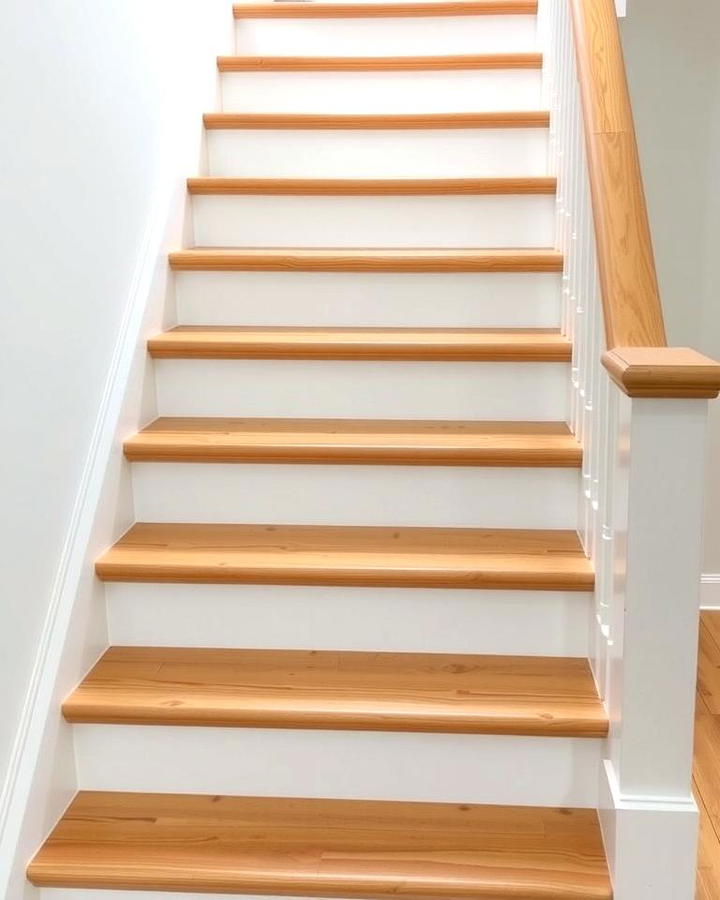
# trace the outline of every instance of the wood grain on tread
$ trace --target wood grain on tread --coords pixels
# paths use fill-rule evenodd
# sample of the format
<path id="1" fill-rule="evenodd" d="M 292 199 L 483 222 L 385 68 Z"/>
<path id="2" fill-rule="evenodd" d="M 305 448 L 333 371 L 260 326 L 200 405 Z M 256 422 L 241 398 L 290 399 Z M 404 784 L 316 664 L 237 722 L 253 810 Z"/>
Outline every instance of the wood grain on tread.
<path id="1" fill-rule="evenodd" d="M 483 15 L 510 15 L 514 14 L 533 15 L 537 13 L 537 0 L 456 0 L 452 2 L 440 2 L 436 2 L 342 3 L 305 2 L 261 3 L 242 3 L 234 6 L 234 14 L 236 19 L 255 18 L 344 18 L 448 16 Z"/>
<path id="2" fill-rule="evenodd" d="M 422 329 L 398 328 L 345 328 L 261 327 L 229 326 L 178 326 L 149 340 L 148 349 L 151 356 L 157 358 L 268 359 L 311 359 L 376 360 L 538 362 L 569 362 L 573 345 L 556 330 L 544 329 L 521 330 L 428 328 Z"/>
<path id="3" fill-rule="evenodd" d="M 444 70 L 510 69 L 541 69 L 543 60 L 542 53 L 499 53 L 491 54 L 428 56 L 351 57 L 308 57 L 292 56 L 284 57 L 222 56 L 217 59 L 218 70 L 222 72 L 295 71 L 371 71 Z"/>
<path id="4" fill-rule="evenodd" d="M 564 258 L 560 252 L 550 249 L 384 249 L 226 248 L 197 248 L 170 253 L 169 259 L 172 270 L 183 271 L 335 271 L 360 272 L 562 272 Z"/>
<path id="5" fill-rule="evenodd" d="M 536 128 L 546 128 L 550 125 L 548 111 L 531 110 L 527 111 L 495 111 L 456 113 L 370 114 L 275 113 L 208 113 L 204 115 L 204 126 L 209 130 L 404 130 Z"/>
<path id="6" fill-rule="evenodd" d="M 247 583 L 476 588 L 565 590 L 592 591 L 594 579 L 591 563 L 585 557 L 576 532 L 560 530 L 511 530 L 341 526 L 240 525 L 137 523 L 95 563 L 98 576 L 107 581 L 198 583 Z"/>
<path id="7" fill-rule="evenodd" d="M 456 179 L 296 179 L 281 178 L 277 179 L 202 177 L 188 179 L 188 189 L 191 194 L 214 195 L 439 195 L 456 195 L 555 194 L 558 181 L 553 177 L 519 177 Z"/>
<path id="8" fill-rule="evenodd" d="M 612 894 L 595 810 L 349 800 L 254 798 L 218 796 L 80 792 L 31 864 L 28 877 L 36 886 L 80 887 L 357 898 L 402 897 L 411 900 L 609 900 Z"/>
<path id="9" fill-rule="evenodd" d="M 579 467 L 582 459 L 582 449 L 565 423 L 322 419 L 160 418 L 124 443 L 125 457 L 132 461 L 289 463 L 433 465 L 531 467 Z"/>
<path id="10" fill-rule="evenodd" d="M 586 659 L 445 654 L 185 648 L 111 647 L 62 706 L 66 720 L 75 723 L 132 724 L 494 734 L 595 738 L 607 736 L 607 717 Z"/>

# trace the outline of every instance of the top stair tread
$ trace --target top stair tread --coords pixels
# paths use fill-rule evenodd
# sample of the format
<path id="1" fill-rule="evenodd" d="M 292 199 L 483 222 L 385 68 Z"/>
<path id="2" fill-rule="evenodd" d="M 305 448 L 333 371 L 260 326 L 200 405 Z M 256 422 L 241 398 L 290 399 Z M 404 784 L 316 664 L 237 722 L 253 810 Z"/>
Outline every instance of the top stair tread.
<path id="1" fill-rule="evenodd" d="M 260 18 L 345 18 L 447 16 L 482 15 L 533 15 L 537 13 L 537 0 L 436 0 L 432 2 L 341 3 L 305 2 L 281 2 L 239 3 L 234 6 L 235 19 Z"/>
<path id="2" fill-rule="evenodd" d="M 556 194 L 557 178 L 549 176 L 528 176 L 524 177 L 504 177 L 425 179 L 368 179 L 272 178 L 199 177 L 188 179 L 187 184 L 190 195 L 238 195 L 363 196 L 452 195 L 495 195 Z"/>
<path id="3" fill-rule="evenodd" d="M 563 272 L 563 253 L 550 248 L 456 248 L 446 249 L 424 248 L 278 248 L 199 247 L 171 253 L 169 258 L 172 269 L 180 271 L 301 271 L 400 272 Z"/>
<path id="4" fill-rule="evenodd" d="M 365 71 L 369 72 L 380 71 L 507 69 L 538 69 L 542 67 L 542 54 L 534 52 L 517 53 L 455 54 L 451 55 L 419 56 L 334 57 L 326 56 L 222 56 L 216 61 L 220 72 L 305 71 Z"/>
<path id="5" fill-rule="evenodd" d="M 406 130 L 499 129 L 510 128 L 524 129 L 549 128 L 550 114 L 547 110 L 533 110 L 427 113 L 338 114 L 334 113 L 245 113 L 223 112 L 208 113 L 204 115 L 204 125 L 209 130 L 233 130 L 237 129 L 254 130 Z"/>
<path id="6" fill-rule="evenodd" d="M 396 897 L 457 900 L 610 900 L 612 894 L 596 812 L 581 810 L 355 800 L 256 798 L 218 796 L 81 792 L 75 799 L 29 867 L 29 878 L 35 885 L 181 891 L 360 898 Z"/>

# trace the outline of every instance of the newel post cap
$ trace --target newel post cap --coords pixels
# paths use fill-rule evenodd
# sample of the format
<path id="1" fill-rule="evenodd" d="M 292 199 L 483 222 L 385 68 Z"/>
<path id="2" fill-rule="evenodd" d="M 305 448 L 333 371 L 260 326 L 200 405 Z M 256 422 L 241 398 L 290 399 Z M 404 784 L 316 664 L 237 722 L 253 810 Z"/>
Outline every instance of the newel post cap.
<path id="1" fill-rule="evenodd" d="M 618 347 L 603 354 L 602 361 L 611 378 L 628 396 L 651 398 L 716 398 L 720 392 L 720 364 L 693 349 L 681 347 Z"/>

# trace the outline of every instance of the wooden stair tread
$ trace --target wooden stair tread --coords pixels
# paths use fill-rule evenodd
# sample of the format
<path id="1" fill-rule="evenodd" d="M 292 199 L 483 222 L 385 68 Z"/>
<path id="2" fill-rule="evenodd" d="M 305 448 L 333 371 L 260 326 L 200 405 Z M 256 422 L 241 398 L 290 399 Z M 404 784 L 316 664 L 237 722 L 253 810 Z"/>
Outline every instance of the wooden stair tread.
<path id="1" fill-rule="evenodd" d="M 158 523 L 137 523 L 96 562 L 96 571 L 103 580 L 190 583 L 258 583 L 336 585 L 568 590 L 592 591 L 594 574 L 575 531 L 454 528 L 265 525 Z"/>
<path id="2" fill-rule="evenodd" d="M 288 2 L 242 3 L 234 6 L 234 15 L 236 19 L 253 18 L 327 18 L 449 16 L 515 14 L 534 15 L 537 11 L 537 0 L 458 0 L 450 1 L 436 0 L 432 2 L 407 3 L 403 2 L 371 3 L 362 2 L 358 3 Z"/>
<path id="3" fill-rule="evenodd" d="M 563 254 L 553 249 L 482 249 L 462 249 L 298 248 L 195 248 L 171 253 L 169 257 L 171 268 L 182 271 L 295 271 L 404 272 L 561 272 L 563 268 Z"/>
<path id="4" fill-rule="evenodd" d="M 29 867 L 29 878 L 34 885 L 53 887 L 80 887 L 361 898 L 396 897 L 430 900 L 611 900 L 612 893 L 595 810 L 376 801 L 83 792 L 78 794 Z"/>
<path id="5" fill-rule="evenodd" d="M 218 70 L 222 72 L 293 71 L 384 71 L 441 70 L 514 69 L 541 69 L 543 57 L 541 53 L 498 53 L 427 56 L 345 57 L 262 56 L 222 56 L 217 59 Z"/>
<path id="6" fill-rule="evenodd" d="M 607 732 L 607 718 L 586 659 L 441 654 L 185 648 L 111 647 L 62 706 L 65 719 L 74 723 L 197 725 L 202 726 L 434 732 L 603 738 Z"/>
<path id="7" fill-rule="evenodd" d="M 564 423 L 542 422 L 415 421 L 408 420 L 182 418 L 162 417 L 125 442 L 125 457 L 133 461 L 339 463 L 561 467 L 580 467 L 583 450 Z"/>
<path id="8" fill-rule="evenodd" d="M 154 358 L 231 358 L 384 360 L 566 362 L 571 359 L 572 344 L 557 331 L 545 329 L 513 330 L 486 329 L 406 328 L 328 328 L 217 326 L 178 326 L 148 340 L 148 350 Z"/>
<path id="9" fill-rule="evenodd" d="M 395 113 L 379 114 L 270 113 L 234 113 L 230 112 L 208 113 L 204 115 L 204 126 L 210 130 L 245 129 L 259 130 L 268 129 L 301 130 L 387 130 L 404 129 L 417 130 L 440 129 L 515 128 L 549 128 L 549 112 L 544 110 L 499 111 L 399 114 Z"/>
<path id="10" fill-rule="evenodd" d="M 458 179 L 329 179 L 256 179 L 212 177 L 188 178 L 188 191 L 194 195 L 355 195 L 442 195 L 555 194 L 557 181 L 555 177 L 521 177 Z"/>

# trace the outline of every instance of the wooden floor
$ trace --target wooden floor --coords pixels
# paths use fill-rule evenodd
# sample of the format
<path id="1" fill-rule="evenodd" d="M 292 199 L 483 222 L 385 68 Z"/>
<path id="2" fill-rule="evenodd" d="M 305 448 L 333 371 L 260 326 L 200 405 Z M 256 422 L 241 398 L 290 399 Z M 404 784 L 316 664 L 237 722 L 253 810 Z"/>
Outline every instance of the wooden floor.
<path id="1" fill-rule="evenodd" d="M 720 896 L 720 612 L 704 612 L 701 619 L 696 720 L 694 782 L 696 798 L 700 811 L 700 844 L 698 868 L 697 900 L 718 900 Z"/>

